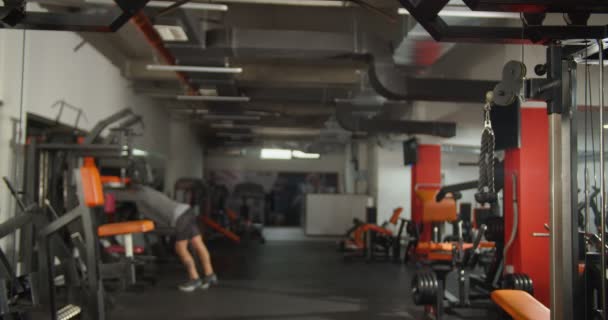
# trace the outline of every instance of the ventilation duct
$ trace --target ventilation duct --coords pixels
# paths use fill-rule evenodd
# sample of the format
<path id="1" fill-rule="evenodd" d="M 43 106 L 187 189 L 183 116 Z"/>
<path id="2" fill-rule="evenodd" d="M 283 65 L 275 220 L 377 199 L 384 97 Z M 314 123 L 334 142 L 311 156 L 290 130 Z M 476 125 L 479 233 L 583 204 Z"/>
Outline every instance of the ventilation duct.
<path id="1" fill-rule="evenodd" d="M 350 58 L 367 60 L 369 64 L 369 76 L 372 87 L 381 95 L 392 100 L 414 100 L 437 101 L 466 102 L 478 102 L 498 83 L 494 81 L 454 79 L 430 78 L 419 78 L 411 76 L 411 66 L 407 68 L 395 64 L 391 47 L 388 41 L 366 34 L 361 34 L 355 41 L 352 34 L 323 32 L 276 30 L 242 29 L 233 28 L 231 29 L 211 30 L 207 32 L 207 43 L 204 52 L 205 56 L 219 59 L 224 57 L 257 58 L 321 59 Z M 422 63 L 417 67 L 425 67 L 437 60 L 433 58 Z M 438 48 L 437 58 L 446 51 L 442 48 Z"/>
<path id="2" fill-rule="evenodd" d="M 396 120 L 377 116 L 370 118 L 363 116 L 357 116 L 351 107 L 342 105 L 337 107 L 336 115 L 336 119 L 342 128 L 352 132 L 364 132 L 372 134 L 390 133 L 399 134 L 406 134 L 410 135 L 417 134 L 428 135 L 446 138 L 454 137 L 456 134 L 456 124 L 451 122 L 413 121 L 415 120 Z"/>

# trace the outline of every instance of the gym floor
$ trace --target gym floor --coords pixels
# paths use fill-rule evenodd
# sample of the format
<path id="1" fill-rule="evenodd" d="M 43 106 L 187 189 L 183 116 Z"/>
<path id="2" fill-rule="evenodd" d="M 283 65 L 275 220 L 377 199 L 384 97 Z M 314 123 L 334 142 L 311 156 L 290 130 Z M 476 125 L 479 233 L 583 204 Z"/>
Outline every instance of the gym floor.
<path id="1" fill-rule="evenodd" d="M 253 244 L 248 247 L 210 246 L 215 267 L 220 279 L 220 285 L 205 291 L 201 290 L 191 293 L 180 293 L 176 287 L 184 279 L 185 273 L 178 263 L 161 265 L 159 282 L 139 293 L 124 293 L 114 298 L 119 302 L 110 315 L 109 319 L 144 319 L 148 320 L 163 319 L 187 320 L 202 319 L 242 320 L 283 319 L 313 320 L 402 319 L 424 319 L 422 309 L 413 305 L 410 290 L 410 280 L 414 268 L 390 263 L 375 263 L 367 264 L 362 261 L 344 262 L 331 242 L 269 242 L 264 245 Z M 445 319 L 458 319 L 453 316 Z"/>

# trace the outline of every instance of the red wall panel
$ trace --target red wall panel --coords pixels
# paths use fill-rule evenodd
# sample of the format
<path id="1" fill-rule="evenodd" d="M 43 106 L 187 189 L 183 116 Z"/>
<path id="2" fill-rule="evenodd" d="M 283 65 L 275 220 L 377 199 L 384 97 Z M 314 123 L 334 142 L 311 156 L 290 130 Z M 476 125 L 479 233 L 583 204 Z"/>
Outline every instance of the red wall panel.
<path id="1" fill-rule="evenodd" d="M 521 114 L 521 148 L 507 151 L 505 155 L 505 178 L 504 201 L 505 223 L 505 241 L 509 240 L 513 223 L 513 174 L 517 175 L 518 223 L 517 236 L 507 255 L 507 266 L 512 266 L 514 272 L 528 274 L 534 281 L 536 299 L 549 306 L 549 237 L 533 237 L 532 232 L 546 232 L 543 225 L 549 221 L 549 161 L 548 132 L 548 117 L 544 108 L 523 108 Z"/>
<path id="2" fill-rule="evenodd" d="M 416 195 L 415 191 L 417 187 L 419 188 L 423 188 L 431 186 L 436 186 L 438 189 L 441 182 L 441 149 L 440 145 L 418 145 L 418 160 L 416 164 L 412 166 L 412 189 L 411 201 L 412 207 L 412 220 L 417 222 L 421 221 L 421 202 Z M 431 237 L 431 230 L 430 226 L 424 226 L 421 236 L 421 241 L 429 241 Z"/>

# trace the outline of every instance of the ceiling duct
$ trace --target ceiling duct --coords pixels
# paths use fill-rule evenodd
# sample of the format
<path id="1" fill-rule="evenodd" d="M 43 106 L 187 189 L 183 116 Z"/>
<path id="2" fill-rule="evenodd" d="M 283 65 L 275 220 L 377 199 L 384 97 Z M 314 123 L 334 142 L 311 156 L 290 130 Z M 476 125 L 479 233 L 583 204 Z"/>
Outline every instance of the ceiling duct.
<path id="1" fill-rule="evenodd" d="M 411 76 L 411 68 L 406 68 L 395 64 L 390 42 L 367 34 L 361 34 L 355 40 L 352 34 L 339 33 L 283 30 L 231 29 L 211 30 L 207 32 L 207 43 L 204 51 L 206 56 L 247 58 L 324 59 L 346 58 L 363 59 L 369 61 L 369 73 L 371 86 L 381 95 L 391 100 L 412 100 L 466 102 L 479 102 L 498 82 L 496 81 L 430 78 L 420 78 Z M 428 59 L 418 67 L 431 65 L 437 59 Z M 441 56 L 442 48 L 437 48 L 436 58 Z"/>
<path id="2" fill-rule="evenodd" d="M 168 42 L 164 44 L 182 64 L 206 65 L 222 67 L 226 65 L 226 58 L 233 58 L 271 61 L 276 58 L 280 59 L 310 61 L 341 61 L 350 60 L 369 63 L 369 72 L 372 85 L 376 91 L 386 98 L 394 100 L 425 100 L 429 101 L 478 102 L 487 90 L 491 90 L 497 82 L 489 81 L 439 79 L 424 79 L 413 76 L 414 72 L 419 71 L 433 64 L 452 48 L 454 44 L 436 43 L 418 24 L 408 30 L 397 48 L 388 40 L 366 33 L 348 33 L 315 31 L 231 28 L 205 30 L 197 15 L 187 10 L 178 10 L 175 15 L 159 17 L 157 24 L 182 26 L 188 40 L 184 42 Z M 216 86 L 219 94 L 228 96 L 241 95 L 243 89 L 233 81 L 237 78 L 231 75 L 216 75 L 188 73 L 189 82 L 193 84 Z M 274 100 L 281 100 L 281 97 L 270 97 Z"/>
<path id="3" fill-rule="evenodd" d="M 350 106 L 345 105 L 337 106 L 336 115 L 336 119 L 342 128 L 352 132 L 364 132 L 372 134 L 390 133 L 401 134 L 418 134 L 448 138 L 456 136 L 456 124 L 452 122 L 439 122 L 425 121 L 403 120 L 396 120 L 379 116 L 375 116 L 370 118 L 363 116 L 356 115 Z"/>

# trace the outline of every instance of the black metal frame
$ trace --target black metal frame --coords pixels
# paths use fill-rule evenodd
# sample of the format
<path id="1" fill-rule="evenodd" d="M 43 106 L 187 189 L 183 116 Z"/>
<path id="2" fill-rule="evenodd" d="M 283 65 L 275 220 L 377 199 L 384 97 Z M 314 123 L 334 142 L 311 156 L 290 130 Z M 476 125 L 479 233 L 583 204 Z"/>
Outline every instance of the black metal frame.
<path id="1" fill-rule="evenodd" d="M 536 26 L 528 25 L 521 27 L 495 27 L 450 25 L 442 18 L 438 14 L 447 4 L 449 0 L 425 1 L 399 0 L 401 4 L 411 15 L 436 41 L 455 42 L 511 43 L 525 43 L 548 44 L 554 41 L 573 39 L 603 39 L 608 37 L 608 32 L 604 26 L 582 26 L 578 25 L 560 26 Z M 497 5 L 493 7 L 484 6 L 483 9 L 493 11 L 501 11 Z M 470 6 L 477 1 L 464 1 Z M 480 7 L 472 6 L 473 11 Z"/>
<path id="2" fill-rule="evenodd" d="M 18 276 L 1 249 L 0 252 L 4 273 L 0 273 L 0 281 L 4 285 L 0 289 L 0 296 L 8 298 L 0 300 L 0 316 L 19 314 L 30 312 L 32 308 L 47 302 L 40 290 L 40 285 L 53 280 L 40 272 L 43 266 L 39 260 L 33 259 L 35 246 L 32 245 L 34 239 L 26 239 L 48 225 L 49 221 L 41 208 L 35 205 L 26 208 L 17 192 L 6 178 L 4 178 L 7 187 L 19 205 L 20 213 L 0 225 L 0 239 L 21 229 L 22 241 L 29 240 L 21 245 L 20 258 L 23 268 L 22 272 L 23 276 Z M 50 237 L 48 246 L 53 248 L 54 256 L 58 258 L 67 279 L 75 279 L 77 275 L 71 251 L 59 236 Z M 19 296 L 19 304 L 12 306 L 8 299 L 12 299 L 14 294 Z M 8 282 L 17 292 L 11 292 L 6 288 Z M 27 293 L 27 302 L 21 301 Z M 77 295 L 72 292 L 68 292 L 72 297 Z M 27 286 L 22 285 L 27 281 Z M 40 246 L 37 251 L 40 253 Z M 26 250 L 28 254 L 23 254 Z"/>
<path id="3" fill-rule="evenodd" d="M 466 252 L 463 248 L 464 242 L 461 234 L 458 238 L 458 244 L 454 245 L 452 252 L 453 257 L 451 261 L 441 262 L 430 262 L 430 268 L 437 278 L 437 288 L 435 302 L 433 305 L 435 313 L 435 319 L 441 320 L 446 312 L 455 313 L 457 309 L 486 309 L 492 305 L 490 298 L 490 293 L 493 289 L 489 279 L 484 279 L 474 272 L 474 268 L 477 264 L 478 249 L 483 235 L 487 227 L 483 225 L 473 243 L 473 248 Z M 456 296 L 446 289 L 446 277 L 453 272 L 457 272 L 458 286 L 458 296 Z M 497 255 L 496 259 L 502 259 L 502 255 Z M 496 254 L 499 254 L 498 249 Z"/>
<path id="4" fill-rule="evenodd" d="M 30 29 L 39 30 L 73 31 L 78 32 L 115 32 L 131 19 L 134 15 L 145 7 L 149 0 L 113 0 L 118 8 L 104 14 L 94 14 L 51 12 L 29 12 L 25 11 L 26 0 L 14 1 L 10 1 L 4 0 L 5 7 L 0 7 L 0 28 Z"/>
<path id="5" fill-rule="evenodd" d="M 22 243 L 28 243 L 31 248 L 36 240 L 38 244 L 38 265 L 28 267 L 38 272 L 38 293 L 40 304 L 48 308 L 51 319 L 57 319 L 58 306 L 54 280 L 54 257 L 59 258 L 62 263 L 62 270 L 68 285 L 67 303 L 80 306 L 84 311 L 86 319 L 99 320 L 105 319 L 104 289 L 102 285 L 100 275 L 98 238 L 96 232 L 95 212 L 84 205 L 84 199 L 76 199 L 78 195 L 82 197 L 79 167 L 79 159 L 86 157 L 121 157 L 122 147 L 113 145 L 86 145 L 55 143 L 38 144 L 33 138 L 27 147 L 25 182 L 26 195 L 41 206 L 48 196 L 41 186 L 51 182 L 52 175 L 63 175 L 63 172 L 56 172 L 51 169 L 59 162 L 67 166 L 68 176 L 63 177 L 71 185 L 75 184 L 75 191 L 71 186 L 72 194 L 65 206 L 73 209 L 50 222 L 48 220 L 35 230 L 28 230 L 25 236 L 22 231 Z M 84 242 L 73 239 L 70 244 L 58 241 L 66 231 L 71 234 L 78 233 L 84 235 Z M 77 269 L 80 264 L 86 266 L 86 283 L 82 283 Z M 70 247 L 76 248 L 83 260 L 78 261 L 74 258 Z M 31 250 L 20 250 L 20 255 L 32 257 Z M 40 216 L 46 218 L 51 212 L 42 212 Z M 74 208 L 74 203 L 79 203 Z"/>
<path id="6" fill-rule="evenodd" d="M 561 223 L 557 224 L 551 221 L 551 250 L 552 260 L 555 255 L 560 256 L 561 260 L 551 264 L 551 275 L 552 291 L 551 312 L 567 319 L 580 315 L 584 304 L 576 303 L 571 303 L 581 296 L 578 289 L 579 283 L 577 268 L 579 254 L 578 207 L 577 197 L 578 193 L 577 178 L 578 167 L 576 115 L 576 77 L 572 71 L 577 69 L 574 63 L 576 52 L 571 52 L 570 48 L 562 46 L 558 43 L 552 43 L 546 49 L 546 67 L 547 73 L 545 78 L 533 79 L 526 80 L 525 98 L 546 100 L 550 126 L 550 152 L 561 155 L 560 164 L 561 177 L 556 178 L 556 173 L 552 172 L 551 191 L 560 195 L 551 197 L 552 201 L 550 218 L 558 216 Z M 551 127 L 551 120 L 558 122 L 558 130 Z M 556 210 L 554 202 L 561 203 Z M 565 179 L 563 171 L 569 173 Z M 561 180 L 555 184 L 555 179 Z M 561 161 L 565 163 L 562 168 Z M 551 168 L 556 164 L 551 163 Z"/>
<path id="7" fill-rule="evenodd" d="M 84 250 L 79 250 L 80 253 L 85 255 L 86 271 L 86 288 L 83 292 L 86 303 L 83 305 L 86 309 L 89 319 L 101 320 L 105 319 L 105 314 L 104 291 L 99 274 L 97 239 L 92 214 L 85 206 L 79 206 L 51 223 L 41 230 L 38 238 L 39 244 L 40 274 L 45 283 L 41 283 L 40 293 L 41 301 L 48 301 L 51 317 L 52 320 L 57 320 L 57 302 L 53 276 L 54 264 L 53 258 L 55 255 L 49 244 L 50 238 L 57 234 L 73 222 L 79 219 L 82 225 L 85 240 L 84 245 Z"/>
<path id="8" fill-rule="evenodd" d="M 356 258 L 364 258 L 368 263 L 381 257 L 387 260 L 391 260 L 396 263 L 405 262 L 407 261 L 407 252 L 403 257 L 403 261 L 401 254 L 401 241 L 406 224 L 411 222 L 410 221 L 400 217 L 396 235 L 391 236 L 380 234 L 372 229 L 364 234 L 364 239 L 365 247 L 360 250 L 348 250 L 345 246 L 345 241 L 350 238 L 353 232 L 360 227 L 367 224 L 358 219 L 355 219 L 352 227 L 346 231 L 344 238 L 346 239 L 340 242 L 340 248 L 343 252 L 343 256 L 345 259 Z M 381 247 L 383 249 L 378 249 L 377 247 Z"/>

